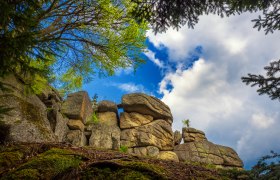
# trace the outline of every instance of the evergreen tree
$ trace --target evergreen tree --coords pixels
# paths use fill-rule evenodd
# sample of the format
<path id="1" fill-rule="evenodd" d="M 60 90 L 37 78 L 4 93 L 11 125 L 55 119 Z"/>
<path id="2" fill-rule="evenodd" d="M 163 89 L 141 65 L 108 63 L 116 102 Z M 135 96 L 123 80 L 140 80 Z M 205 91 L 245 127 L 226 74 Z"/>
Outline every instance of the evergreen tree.
<path id="1" fill-rule="evenodd" d="M 251 84 L 252 88 L 253 86 L 257 86 L 259 87 L 257 91 L 260 95 L 267 94 L 272 100 L 277 99 L 280 101 L 280 59 L 277 61 L 275 61 L 271 62 L 269 66 L 264 67 L 265 70 L 267 71 L 266 76 L 266 77 L 262 75 L 248 74 L 248 76 L 246 77 L 242 77 L 242 81 L 248 85 Z"/>
<path id="2" fill-rule="evenodd" d="M 139 21 L 144 19 L 150 22 L 155 33 L 165 31 L 170 27 L 177 29 L 186 24 L 192 29 L 199 20 L 199 16 L 206 14 L 212 13 L 217 14 L 222 17 L 227 16 L 238 14 L 247 11 L 254 12 L 262 9 L 264 17 L 260 17 L 254 21 L 256 22 L 255 27 L 261 28 L 265 28 L 266 32 L 271 32 L 274 30 L 279 30 L 280 26 L 279 19 L 279 0 L 203 0 L 199 1 L 193 0 L 176 0 L 172 1 L 166 0 L 131 0 L 137 4 L 134 10 L 133 14 Z"/>

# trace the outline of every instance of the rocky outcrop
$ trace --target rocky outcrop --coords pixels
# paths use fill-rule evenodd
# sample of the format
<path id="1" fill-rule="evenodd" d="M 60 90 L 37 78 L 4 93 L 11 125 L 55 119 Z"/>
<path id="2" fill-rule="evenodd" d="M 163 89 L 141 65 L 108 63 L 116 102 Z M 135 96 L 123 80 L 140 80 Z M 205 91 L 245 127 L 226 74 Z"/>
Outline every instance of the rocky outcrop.
<path id="1" fill-rule="evenodd" d="M 44 103 L 35 95 L 25 95 L 24 90 L 24 84 L 20 81 L 14 76 L 10 75 L 4 79 L 1 79 L 0 81 L 6 83 L 10 89 L 10 91 L 0 92 L 0 105 L 12 109 L 9 113 L 11 115 L 4 115 L 2 121 L 9 129 L 6 140 L 8 141 L 27 142 L 57 142 L 58 140 L 54 133 L 49 121 L 47 117 L 47 112 L 48 110 Z"/>
<path id="2" fill-rule="evenodd" d="M 205 133 L 199 130 L 197 130 L 193 128 L 186 128 L 186 127 L 182 129 L 182 135 L 184 142 L 185 143 L 197 141 L 200 141 L 207 140 L 205 136 Z"/>
<path id="3" fill-rule="evenodd" d="M 177 155 L 180 161 L 185 162 L 202 162 L 208 164 L 213 164 L 219 167 L 231 167 L 242 168 L 243 164 L 242 160 L 238 157 L 237 153 L 231 148 L 219 145 L 214 144 L 211 142 L 207 141 L 205 134 L 201 131 L 197 130 L 193 128 L 183 128 L 184 144 L 181 144 L 174 147 L 174 151 Z"/>
<path id="4" fill-rule="evenodd" d="M 124 108 L 124 112 L 120 114 L 121 142 L 121 146 L 129 147 L 129 152 L 140 155 L 159 157 L 163 157 L 158 155 L 163 151 L 172 151 L 174 147 L 174 140 L 173 133 L 171 125 L 172 121 L 172 116 L 169 107 L 162 102 L 158 99 L 144 94 L 138 93 L 133 94 L 129 94 L 122 97 L 122 102 L 121 106 Z"/>
<path id="5" fill-rule="evenodd" d="M 70 94 L 64 102 L 57 91 L 53 88 L 49 86 L 39 95 L 25 95 L 25 90 L 24 83 L 14 76 L 11 75 L 5 79 L 0 79 L 1 82 L 5 82 L 13 91 L 0 92 L 0 106 L 12 108 L 10 112 L 11 116 L 5 114 L 3 119 L 1 119 L 0 128 L 4 128 L 6 133 L 4 138 L 1 137 L 1 141 L 34 142 L 67 142 L 77 146 L 90 146 L 99 149 L 110 149 L 119 150 L 121 146 L 130 153 L 142 156 L 149 156 L 161 159 L 176 161 L 181 161 L 202 162 L 216 165 L 222 167 L 233 167 L 240 168 L 244 165 L 235 151 L 231 148 L 214 144 L 208 141 L 204 132 L 191 128 L 183 128 L 182 134 L 178 131 L 173 132 L 171 127 L 173 119 L 169 107 L 158 99 L 154 97 L 139 93 L 127 94 L 122 97 L 122 103 L 118 106 L 124 108 L 124 112 L 121 113 L 119 118 L 117 106 L 114 102 L 108 101 L 101 101 L 93 109 L 91 102 L 87 93 L 83 91 Z M 185 144 L 180 144 L 183 138 Z"/>

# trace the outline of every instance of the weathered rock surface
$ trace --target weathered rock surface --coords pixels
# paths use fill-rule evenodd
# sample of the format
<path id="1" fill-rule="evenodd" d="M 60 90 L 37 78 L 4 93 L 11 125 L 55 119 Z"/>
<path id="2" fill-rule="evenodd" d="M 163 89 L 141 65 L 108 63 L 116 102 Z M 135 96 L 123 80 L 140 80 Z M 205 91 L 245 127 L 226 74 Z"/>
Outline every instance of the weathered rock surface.
<path id="1" fill-rule="evenodd" d="M 180 133 L 181 132 L 176 130 L 174 133 L 174 143 L 175 145 L 179 145 L 181 143 L 182 139 L 182 134 Z"/>
<path id="2" fill-rule="evenodd" d="M 173 132 L 169 123 L 168 123 L 164 120 L 156 120 L 152 122 L 143 126 L 136 127 L 131 129 L 126 129 L 122 130 L 121 135 L 121 145 L 129 147 L 136 147 L 153 146 L 157 147 L 161 150 L 173 150 L 173 144 L 174 146 L 173 137 Z"/>
<path id="3" fill-rule="evenodd" d="M 88 145 L 87 144 L 87 140 L 83 131 L 77 130 L 72 130 L 70 131 L 69 131 L 66 138 L 68 140 L 66 141 L 72 144 L 72 145 L 80 147 Z"/>
<path id="4" fill-rule="evenodd" d="M 219 145 L 214 144 L 211 142 L 207 141 L 203 132 L 192 128 L 184 128 L 183 131 L 185 135 L 184 138 L 185 143 L 183 144 L 178 145 L 174 147 L 174 151 L 177 155 L 180 161 L 185 162 L 201 162 L 209 164 L 212 164 L 223 167 L 232 167 L 241 168 L 243 167 L 243 163 L 236 152 L 231 148 Z"/>
<path id="5" fill-rule="evenodd" d="M 55 131 L 54 132 L 58 139 L 58 142 L 66 142 L 66 138 L 68 131 L 69 133 L 69 129 L 67 125 L 67 124 L 69 120 L 69 119 L 65 117 L 59 112 L 57 112 L 56 119 Z"/>
<path id="6" fill-rule="evenodd" d="M 80 119 L 85 124 L 90 117 L 92 116 L 93 112 L 93 110 L 91 104 L 90 99 L 87 92 L 83 91 L 79 91 L 68 95 L 66 100 L 65 101 L 62 105 L 62 113 L 66 115 L 69 119 Z"/>
<path id="7" fill-rule="evenodd" d="M 131 94 L 123 95 L 122 100 L 122 108 L 123 106 L 125 112 L 136 112 L 141 114 L 150 115 L 156 119 L 173 120 L 172 115 L 170 110 L 168 106 L 158 99 L 154 97 L 141 93 L 135 93 Z"/>
<path id="8" fill-rule="evenodd" d="M 141 126 L 149 123 L 153 121 L 153 117 L 149 115 L 144 115 L 134 112 L 129 113 L 125 112 L 122 112 L 120 116 L 120 128 L 123 129 L 131 128 Z"/>
<path id="9" fill-rule="evenodd" d="M 186 127 L 182 129 L 183 133 L 182 134 L 184 142 L 184 143 L 196 141 L 202 141 L 207 140 L 205 136 L 205 133 L 202 131 L 192 128 L 186 128 Z"/>
<path id="10" fill-rule="evenodd" d="M 158 155 L 160 151 L 159 150 L 157 147 L 153 146 L 149 146 L 145 147 L 140 147 L 130 148 L 128 149 L 128 153 L 133 153 L 140 156 L 147 156 L 154 157 Z"/>
<path id="11" fill-rule="evenodd" d="M 156 158 L 164 160 L 170 160 L 172 161 L 179 162 L 179 160 L 177 154 L 172 151 L 161 151 L 156 157 Z"/>
<path id="12" fill-rule="evenodd" d="M 85 127 L 85 125 L 79 120 L 69 120 L 67 124 L 70 130 L 77 130 L 84 131 Z"/>
<path id="13" fill-rule="evenodd" d="M 111 101 L 105 100 L 101 101 L 98 103 L 98 106 L 97 111 L 100 112 L 115 112 L 117 115 L 118 111 L 117 104 Z"/>
<path id="14" fill-rule="evenodd" d="M 5 80 L 1 79 L 1 82 L 8 84 L 8 87 L 13 91 L 7 92 L 0 92 L 0 105 L 9 108 L 13 108 L 9 113 L 13 116 L 4 115 L 4 119 L 0 119 L 9 127 L 9 134 L 7 134 L 7 141 L 28 142 L 56 142 L 57 138 L 54 134 L 51 128 L 50 123 L 47 118 L 47 109 L 43 102 L 35 95 L 24 95 L 24 85 L 17 79 L 11 75 L 6 78 Z"/>
<path id="15" fill-rule="evenodd" d="M 91 146 L 95 148 L 120 150 L 119 149 L 120 147 L 120 130 L 118 126 L 102 124 L 103 123 L 97 123 L 99 124 L 95 124 L 91 125 L 92 129 L 92 133 L 91 136 L 89 140 L 89 146 Z"/>
<path id="16" fill-rule="evenodd" d="M 101 123 L 103 125 L 114 126 L 118 126 L 118 122 L 116 113 L 114 112 L 101 112 L 97 113 L 97 115 L 98 123 Z"/>

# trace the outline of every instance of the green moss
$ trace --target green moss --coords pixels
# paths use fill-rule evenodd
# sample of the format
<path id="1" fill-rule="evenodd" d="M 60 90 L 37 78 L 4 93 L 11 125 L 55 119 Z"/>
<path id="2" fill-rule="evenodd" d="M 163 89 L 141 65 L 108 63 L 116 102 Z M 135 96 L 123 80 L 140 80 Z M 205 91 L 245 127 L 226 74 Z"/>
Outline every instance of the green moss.
<path id="1" fill-rule="evenodd" d="M 121 145 L 119 149 L 120 152 L 127 153 L 128 149 L 128 147 L 127 146 L 123 146 Z"/>
<path id="2" fill-rule="evenodd" d="M 167 179 L 163 169 L 159 167 L 147 163 L 141 162 L 131 162 L 123 161 L 119 160 L 114 162 L 113 161 L 94 164 L 94 165 L 87 169 L 82 173 L 82 179 L 93 179 L 99 180 L 104 179 L 121 180 L 140 179 L 138 180 L 159 179 Z"/>
<path id="3" fill-rule="evenodd" d="M 20 161 L 21 161 L 23 157 L 23 153 L 19 152 L 20 151 L 16 151 L 14 152 L 1 152 L 0 155 L 0 173 L 4 170 L 15 165 L 16 164 Z"/>
<path id="4" fill-rule="evenodd" d="M 82 160 L 81 156 L 69 150 L 57 149 L 58 148 L 53 148 L 37 156 L 32 158 L 28 161 L 17 168 L 13 171 L 10 172 L 4 176 L 4 179 L 41 179 L 46 177 L 50 178 L 54 177 L 59 174 L 72 168 L 74 168 L 78 167 Z"/>

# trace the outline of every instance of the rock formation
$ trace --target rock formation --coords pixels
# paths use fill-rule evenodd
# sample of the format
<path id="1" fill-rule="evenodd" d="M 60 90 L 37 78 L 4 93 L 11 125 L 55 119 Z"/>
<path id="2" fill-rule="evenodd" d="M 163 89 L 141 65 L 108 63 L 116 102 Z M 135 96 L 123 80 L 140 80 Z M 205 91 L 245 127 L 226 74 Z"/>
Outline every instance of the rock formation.
<path id="1" fill-rule="evenodd" d="M 179 160 L 183 162 L 200 162 L 208 164 L 213 164 L 217 166 L 218 167 L 231 167 L 242 168 L 243 166 L 242 160 L 238 157 L 237 153 L 231 148 L 219 145 L 214 144 L 211 142 L 207 141 L 204 132 L 197 130 L 193 128 L 183 128 L 183 134 L 184 144 L 176 145 L 174 149 L 174 151 L 178 156 Z"/>
<path id="2" fill-rule="evenodd" d="M 161 151 L 172 151 L 174 147 L 173 131 L 171 127 L 172 117 L 169 107 L 159 100 L 151 96 L 139 93 L 124 95 L 122 99 L 122 107 L 124 108 L 124 112 L 120 114 L 121 142 L 121 146 L 125 146 L 129 148 L 129 152 L 141 155 L 155 156 L 159 155 Z"/>
<path id="3" fill-rule="evenodd" d="M 64 118 L 59 118 L 60 123 L 53 122 L 51 123 L 48 119 L 48 109 L 46 105 L 42 102 L 38 96 L 34 95 L 25 95 L 24 90 L 24 84 L 14 76 L 11 75 L 0 81 L 7 85 L 10 90 L 5 92 L 0 91 L 0 106 L 4 106 L 13 109 L 8 113 L 11 115 L 4 115 L 4 119 L 0 119 L 9 127 L 9 134 L 7 134 L 7 141 L 28 142 L 54 142 L 59 140 L 54 133 L 63 135 L 64 127 L 68 127 L 66 126 L 62 127 L 64 123 Z M 48 97 L 47 99 L 56 101 L 52 97 Z M 48 94 L 55 94 L 50 89 Z M 54 112 L 54 115 L 60 116 L 59 115 Z M 58 126 L 62 129 L 58 131 Z M 55 122 L 57 117 L 54 117 Z"/>
<path id="4" fill-rule="evenodd" d="M 228 147 L 213 144 L 207 140 L 203 132 L 192 128 L 183 128 L 182 135 L 178 130 L 173 133 L 172 128 L 173 118 L 169 107 L 157 98 L 141 93 L 128 94 L 123 96 L 121 104 L 117 106 L 114 102 L 108 101 L 102 101 L 98 103 L 97 107 L 93 108 L 87 92 L 83 91 L 72 93 L 64 100 L 55 89 L 49 86 L 41 93 L 37 95 L 26 95 L 23 82 L 12 75 L 4 79 L 0 79 L 0 81 L 6 83 L 14 91 L 4 92 L 0 92 L 0 106 L 13 108 L 9 115 L 4 115 L 1 120 L 8 129 L 6 141 L 29 142 L 67 142 L 77 146 L 90 146 L 99 149 L 110 149 L 119 150 L 122 146 L 128 149 L 128 153 L 131 153 L 142 156 L 146 156 L 175 161 L 195 161 L 213 164 L 224 167 L 243 167 L 242 162 L 234 150 Z M 118 107 L 122 107 L 124 111 L 118 115 Z M 183 138 L 185 144 L 180 144 Z"/>

